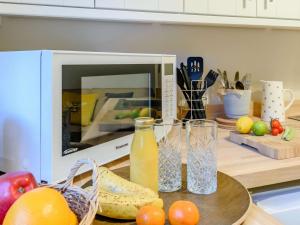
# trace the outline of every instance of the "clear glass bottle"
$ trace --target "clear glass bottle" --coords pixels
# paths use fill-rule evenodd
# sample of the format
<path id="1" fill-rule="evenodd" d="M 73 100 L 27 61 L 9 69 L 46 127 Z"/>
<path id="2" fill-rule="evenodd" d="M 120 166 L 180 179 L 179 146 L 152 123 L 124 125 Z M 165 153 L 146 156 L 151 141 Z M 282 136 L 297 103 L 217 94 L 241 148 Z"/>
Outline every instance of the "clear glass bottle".
<path id="1" fill-rule="evenodd" d="M 158 193 L 158 149 L 153 129 L 154 119 L 149 117 L 140 117 L 135 120 L 135 132 L 132 143 L 131 147 L 130 158 L 130 180 L 145 187 L 149 188 Z"/>

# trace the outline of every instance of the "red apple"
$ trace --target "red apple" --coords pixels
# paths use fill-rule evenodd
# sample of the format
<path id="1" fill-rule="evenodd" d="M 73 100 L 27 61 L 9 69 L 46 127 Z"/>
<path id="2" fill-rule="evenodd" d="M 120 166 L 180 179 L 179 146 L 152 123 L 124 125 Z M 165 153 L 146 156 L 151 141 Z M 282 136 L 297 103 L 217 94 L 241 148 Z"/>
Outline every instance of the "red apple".
<path id="1" fill-rule="evenodd" d="M 34 177 L 31 173 L 27 172 L 13 172 L 0 176 L 0 203 L 1 201 L 0 208 L 0 225 L 2 225 L 5 216 L 8 210 L 15 201 L 23 194 L 37 187 L 37 183 Z"/>

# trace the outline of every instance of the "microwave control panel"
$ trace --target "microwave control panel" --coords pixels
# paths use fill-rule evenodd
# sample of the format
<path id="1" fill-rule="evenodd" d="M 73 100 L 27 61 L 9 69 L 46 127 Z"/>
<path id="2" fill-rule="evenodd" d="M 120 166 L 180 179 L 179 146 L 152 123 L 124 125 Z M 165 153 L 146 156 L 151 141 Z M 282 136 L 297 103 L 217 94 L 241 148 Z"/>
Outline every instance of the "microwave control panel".
<path id="1" fill-rule="evenodd" d="M 164 119 L 174 119 L 177 117 L 176 114 L 177 110 L 176 109 L 177 105 L 176 104 L 176 76 L 174 73 L 174 64 L 172 63 L 165 63 L 163 67 L 163 77 L 162 75 L 163 80 L 163 84 L 164 86 L 162 99 L 163 97 L 164 113 Z"/>

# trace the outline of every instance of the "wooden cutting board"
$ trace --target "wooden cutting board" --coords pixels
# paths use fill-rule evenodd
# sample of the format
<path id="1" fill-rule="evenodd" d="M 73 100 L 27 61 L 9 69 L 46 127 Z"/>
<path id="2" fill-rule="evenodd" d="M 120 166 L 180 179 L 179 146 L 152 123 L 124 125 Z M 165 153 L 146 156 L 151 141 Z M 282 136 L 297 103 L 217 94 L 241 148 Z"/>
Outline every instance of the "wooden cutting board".
<path id="1" fill-rule="evenodd" d="M 296 136 L 293 140 L 289 141 L 285 141 L 281 139 L 281 135 L 277 136 L 268 135 L 262 136 L 256 136 L 248 134 L 240 134 L 234 131 L 233 131 L 231 132 L 230 133 L 230 140 L 235 143 L 239 144 L 243 144 L 254 148 L 260 153 L 268 157 L 275 159 L 284 159 L 298 157 L 300 156 L 300 147 L 299 130 L 296 135 Z"/>
<path id="2" fill-rule="evenodd" d="M 221 128 L 229 130 L 235 130 L 236 125 L 236 121 L 238 120 L 234 119 L 230 119 L 223 117 L 217 117 L 216 120 L 218 124 L 218 127 Z"/>
<path id="3" fill-rule="evenodd" d="M 167 213 L 170 206 L 174 201 L 181 200 L 188 200 L 194 202 L 200 210 L 201 220 L 199 224 L 204 225 L 239 225 L 244 222 L 249 211 L 252 201 L 246 188 L 233 178 L 223 173 L 218 172 L 218 187 L 217 192 L 209 195 L 199 195 L 188 192 L 186 188 L 186 165 L 183 165 L 182 172 L 182 178 L 183 188 L 179 191 L 168 193 L 159 193 L 160 197 L 164 200 L 164 209 Z M 136 225 L 135 221 L 131 221 L 111 219 L 97 215 L 93 225 Z M 129 167 L 125 167 L 113 171 L 116 172 L 115 173 L 124 178 L 129 179 Z M 171 225 L 167 220 L 165 225 Z"/>

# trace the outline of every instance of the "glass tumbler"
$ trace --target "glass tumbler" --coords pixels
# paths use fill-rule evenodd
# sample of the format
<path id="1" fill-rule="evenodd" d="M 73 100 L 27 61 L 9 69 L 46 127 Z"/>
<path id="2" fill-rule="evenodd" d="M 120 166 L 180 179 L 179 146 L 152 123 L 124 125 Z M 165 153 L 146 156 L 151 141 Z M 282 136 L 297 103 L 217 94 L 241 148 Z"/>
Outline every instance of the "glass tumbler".
<path id="1" fill-rule="evenodd" d="M 191 120 L 186 123 L 187 145 L 187 189 L 191 192 L 197 194 L 211 194 L 217 190 L 217 163 L 216 154 L 217 132 L 217 125 L 215 121 L 205 120 Z"/>
<path id="2" fill-rule="evenodd" d="M 164 192 L 172 192 L 181 189 L 182 175 L 181 176 L 182 171 L 181 152 L 181 134 L 182 124 L 180 120 L 175 120 L 172 122 L 166 122 L 162 120 L 156 120 L 154 127 L 156 138 L 158 144 L 159 160 L 159 191 Z"/>

